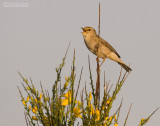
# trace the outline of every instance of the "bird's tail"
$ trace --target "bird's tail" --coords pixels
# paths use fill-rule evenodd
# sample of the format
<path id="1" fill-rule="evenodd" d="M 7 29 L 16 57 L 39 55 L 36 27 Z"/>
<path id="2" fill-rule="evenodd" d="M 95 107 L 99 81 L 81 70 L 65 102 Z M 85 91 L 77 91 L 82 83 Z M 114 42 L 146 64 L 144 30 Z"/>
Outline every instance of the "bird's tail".
<path id="1" fill-rule="evenodd" d="M 131 71 L 133 70 L 122 61 L 122 60 L 118 58 L 117 63 L 123 67 L 127 72 Z"/>
<path id="2" fill-rule="evenodd" d="M 119 58 L 118 57 L 115 53 L 111 53 L 109 58 L 114 61 L 115 61 L 124 68 L 127 72 L 132 71 L 132 69 L 128 66 Z"/>
<path id="3" fill-rule="evenodd" d="M 130 68 L 130 67 L 123 63 L 117 63 L 120 65 L 128 72 L 133 70 Z"/>

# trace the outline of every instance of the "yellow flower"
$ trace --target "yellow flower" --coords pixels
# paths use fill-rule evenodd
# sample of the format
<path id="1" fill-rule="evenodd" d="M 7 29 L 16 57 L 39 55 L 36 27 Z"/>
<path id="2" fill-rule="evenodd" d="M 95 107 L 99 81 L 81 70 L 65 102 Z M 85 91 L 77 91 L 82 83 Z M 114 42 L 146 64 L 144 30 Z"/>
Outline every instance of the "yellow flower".
<path id="1" fill-rule="evenodd" d="M 47 120 L 49 118 L 46 116 L 44 116 L 45 120 Z"/>
<path id="2" fill-rule="evenodd" d="M 95 111 L 96 117 L 95 121 L 98 121 L 100 118 L 100 112 L 97 108 Z"/>
<path id="3" fill-rule="evenodd" d="M 117 122 L 116 124 L 115 122 L 114 126 L 118 126 Z"/>
<path id="4" fill-rule="evenodd" d="M 35 113 L 36 113 L 35 109 L 33 108 L 32 107 L 32 112 Z"/>
<path id="5" fill-rule="evenodd" d="M 78 106 L 81 106 L 81 102 L 79 100 L 78 102 Z"/>
<path id="6" fill-rule="evenodd" d="M 109 122 L 111 122 L 113 117 L 112 116 L 109 118 Z"/>
<path id="7" fill-rule="evenodd" d="M 65 76 L 65 80 L 67 81 L 67 76 Z"/>
<path id="8" fill-rule="evenodd" d="M 91 93 L 90 91 L 89 97 L 89 101 L 91 101 L 92 97 Z"/>
<path id="9" fill-rule="evenodd" d="M 106 109 L 105 108 L 104 104 L 102 107 L 102 110 Z"/>
<path id="10" fill-rule="evenodd" d="M 67 87 L 68 86 L 68 82 L 67 81 L 64 85 L 64 87 Z"/>
<path id="11" fill-rule="evenodd" d="M 116 119 L 117 121 L 116 115 L 114 117 L 116 122 Z"/>
<path id="12" fill-rule="evenodd" d="M 26 106 L 26 103 L 24 99 L 23 101 L 23 105 Z"/>
<path id="13" fill-rule="evenodd" d="M 111 96 L 107 101 L 107 104 L 109 104 L 112 98 Z"/>
<path id="14" fill-rule="evenodd" d="M 111 103 L 109 102 L 111 101 L 107 101 L 107 104 Z"/>
<path id="15" fill-rule="evenodd" d="M 110 101 L 112 98 L 111 96 L 108 100 Z"/>
<path id="16" fill-rule="evenodd" d="M 69 104 L 68 101 L 68 99 L 62 99 L 62 105 L 65 106 Z"/>
<path id="17" fill-rule="evenodd" d="M 39 96 L 40 100 L 42 98 L 42 94 L 40 92 L 40 98 Z"/>
<path id="18" fill-rule="evenodd" d="M 67 105 L 68 105 L 70 101 L 71 103 L 71 92 L 69 91 L 64 95 L 65 99 L 62 99 L 62 105 L 66 106 Z"/>
<path id="19" fill-rule="evenodd" d="M 30 101 L 29 100 L 29 97 L 28 95 L 26 102 Z"/>
<path id="20" fill-rule="evenodd" d="M 28 85 L 27 89 L 30 90 L 30 87 Z"/>
<path id="21" fill-rule="evenodd" d="M 38 109 L 36 105 L 33 109 L 32 107 L 32 112 L 36 114 L 37 114 Z"/>
<path id="22" fill-rule="evenodd" d="M 36 116 L 32 116 L 33 121 L 34 120 L 38 120 Z"/>
<path id="23" fill-rule="evenodd" d="M 33 107 L 35 108 L 35 111 L 39 111 L 38 110 L 37 106 Z"/>
<path id="24" fill-rule="evenodd" d="M 91 105 L 90 101 L 88 104 L 88 107 L 92 106 Z"/>
<path id="25" fill-rule="evenodd" d="M 71 92 L 69 91 L 63 96 L 67 98 L 71 96 Z"/>
<path id="26" fill-rule="evenodd" d="M 34 97 L 31 97 L 31 101 L 33 98 Z"/>
<path id="27" fill-rule="evenodd" d="M 31 105 L 29 105 L 29 110 L 31 110 Z"/>
<path id="28" fill-rule="evenodd" d="M 37 103 L 37 99 L 35 99 L 36 104 Z"/>
<path id="29" fill-rule="evenodd" d="M 107 118 L 109 117 L 105 117 L 105 120 L 109 119 Z"/>
<path id="30" fill-rule="evenodd" d="M 81 112 L 81 111 L 79 107 L 78 106 L 74 108 L 73 109 L 74 115 L 77 119 L 78 117 L 82 118 L 81 114 L 80 116 Z"/>
<path id="31" fill-rule="evenodd" d="M 33 108 L 32 107 L 32 112 L 36 114 L 37 114 L 36 110 Z"/>
<path id="32" fill-rule="evenodd" d="M 140 126 L 144 121 L 144 118 L 142 118 L 140 122 Z"/>
<path id="33" fill-rule="evenodd" d="M 90 115 L 94 114 L 94 111 L 92 103 L 90 107 L 91 108 L 90 113 Z"/>

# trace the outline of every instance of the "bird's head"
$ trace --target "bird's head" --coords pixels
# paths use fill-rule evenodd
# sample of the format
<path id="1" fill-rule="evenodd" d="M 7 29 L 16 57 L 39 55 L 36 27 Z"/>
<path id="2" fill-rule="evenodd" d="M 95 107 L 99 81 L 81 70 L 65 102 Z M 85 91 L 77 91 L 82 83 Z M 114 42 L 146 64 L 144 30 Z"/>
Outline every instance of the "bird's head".
<path id="1" fill-rule="evenodd" d="M 82 31 L 83 37 L 96 36 L 97 34 L 94 28 L 90 27 L 85 27 L 83 28 L 82 26 L 83 33 Z"/>

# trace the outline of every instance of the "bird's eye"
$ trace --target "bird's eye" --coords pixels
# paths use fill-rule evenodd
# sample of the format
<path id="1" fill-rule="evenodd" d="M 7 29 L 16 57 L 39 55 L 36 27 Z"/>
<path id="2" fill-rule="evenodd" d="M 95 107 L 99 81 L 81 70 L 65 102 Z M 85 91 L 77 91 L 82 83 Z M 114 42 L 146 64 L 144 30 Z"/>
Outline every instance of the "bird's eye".
<path id="1" fill-rule="evenodd" d="M 88 31 L 91 31 L 91 29 L 88 29 Z"/>

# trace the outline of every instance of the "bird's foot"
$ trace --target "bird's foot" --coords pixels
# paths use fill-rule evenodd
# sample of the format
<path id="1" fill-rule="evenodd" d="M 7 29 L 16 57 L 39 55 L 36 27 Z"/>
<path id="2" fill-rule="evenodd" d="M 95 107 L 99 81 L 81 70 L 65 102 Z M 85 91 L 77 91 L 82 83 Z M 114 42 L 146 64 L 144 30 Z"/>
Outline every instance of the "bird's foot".
<path id="1" fill-rule="evenodd" d="M 103 60 L 99 67 L 100 68 L 105 61 L 105 59 L 103 59 Z"/>
<path id="2" fill-rule="evenodd" d="M 96 61 L 99 62 L 100 62 L 99 58 L 97 56 Z"/>

